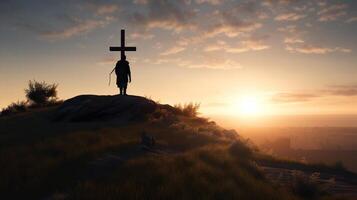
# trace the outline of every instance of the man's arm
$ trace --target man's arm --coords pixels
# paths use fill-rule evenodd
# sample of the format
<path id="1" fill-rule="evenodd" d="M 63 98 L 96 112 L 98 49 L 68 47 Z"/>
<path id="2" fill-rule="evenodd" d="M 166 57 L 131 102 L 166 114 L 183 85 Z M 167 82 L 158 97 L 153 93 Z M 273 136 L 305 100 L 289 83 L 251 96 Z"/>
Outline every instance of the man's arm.
<path id="1" fill-rule="evenodd" d="M 129 63 L 128 65 L 128 71 L 129 83 L 131 82 L 131 73 Z"/>

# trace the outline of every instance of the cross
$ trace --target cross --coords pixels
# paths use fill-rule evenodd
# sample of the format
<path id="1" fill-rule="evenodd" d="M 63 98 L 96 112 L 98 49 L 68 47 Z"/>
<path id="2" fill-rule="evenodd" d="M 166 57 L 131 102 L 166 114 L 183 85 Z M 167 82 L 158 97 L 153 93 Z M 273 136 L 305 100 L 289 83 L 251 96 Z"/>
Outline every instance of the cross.
<path id="1" fill-rule="evenodd" d="M 121 31 L 121 46 L 119 47 L 114 46 L 110 46 L 109 50 L 112 51 L 120 51 L 121 53 L 121 60 L 123 60 L 125 55 L 125 51 L 136 51 L 136 47 L 126 47 L 125 44 L 125 31 L 123 28 Z"/>

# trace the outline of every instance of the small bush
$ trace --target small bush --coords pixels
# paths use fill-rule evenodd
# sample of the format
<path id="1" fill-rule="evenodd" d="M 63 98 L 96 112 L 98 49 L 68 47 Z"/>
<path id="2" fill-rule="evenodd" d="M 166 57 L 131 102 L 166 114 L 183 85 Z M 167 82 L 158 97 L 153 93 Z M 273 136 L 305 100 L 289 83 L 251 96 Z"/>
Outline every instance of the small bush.
<path id="1" fill-rule="evenodd" d="M 160 123 L 168 125 L 170 125 L 178 121 L 177 117 L 174 113 L 167 109 L 163 108 L 157 108 L 154 113 L 152 113 L 149 117 L 149 122 L 154 123 Z"/>
<path id="2" fill-rule="evenodd" d="M 45 105 L 51 102 L 55 102 L 57 98 L 57 84 L 48 84 L 45 82 L 38 82 L 34 80 L 35 81 L 29 81 L 28 89 L 25 89 L 26 97 L 32 104 L 33 105 L 38 105 L 40 106 Z"/>
<path id="3" fill-rule="evenodd" d="M 193 117 L 197 116 L 200 105 L 199 103 L 189 103 L 187 104 L 182 105 L 180 104 L 176 104 L 174 107 L 178 110 L 180 114 L 185 115 L 183 116 Z"/>
<path id="4" fill-rule="evenodd" d="M 4 116 L 17 113 L 24 112 L 27 110 L 27 102 L 23 101 L 18 101 L 16 102 L 11 104 L 5 108 L 1 111 L 1 115 L 0 116 Z"/>
<path id="5" fill-rule="evenodd" d="M 253 154 L 252 150 L 249 147 L 246 142 L 247 141 L 236 140 L 231 146 L 229 149 L 231 154 L 231 155 L 236 156 L 242 159 L 250 159 Z"/>
<path id="6" fill-rule="evenodd" d="M 338 161 L 334 163 L 333 168 L 337 169 L 335 170 L 343 171 L 347 171 L 347 170 L 342 161 Z"/>
<path id="7" fill-rule="evenodd" d="M 292 175 L 293 177 L 292 184 L 291 186 L 294 193 L 304 198 L 313 198 L 321 195 L 326 194 L 326 192 L 327 188 L 324 188 L 319 182 L 320 173 L 314 173 L 309 176 L 304 174 L 304 173 L 299 171 L 295 171 Z"/>

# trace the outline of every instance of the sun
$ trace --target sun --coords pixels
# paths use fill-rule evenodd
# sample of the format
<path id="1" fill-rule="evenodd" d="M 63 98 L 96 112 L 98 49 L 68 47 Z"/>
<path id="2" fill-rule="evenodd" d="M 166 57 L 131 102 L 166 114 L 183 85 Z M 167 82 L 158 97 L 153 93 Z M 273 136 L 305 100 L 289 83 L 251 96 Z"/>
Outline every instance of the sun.
<path id="1" fill-rule="evenodd" d="M 240 114 L 245 115 L 253 116 L 260 115 L 264 112 L 263 111 L 261 103 L 257 97 L 253 96 L 245 96 L 241 98 L 238 103 L 237 108 Z"/>

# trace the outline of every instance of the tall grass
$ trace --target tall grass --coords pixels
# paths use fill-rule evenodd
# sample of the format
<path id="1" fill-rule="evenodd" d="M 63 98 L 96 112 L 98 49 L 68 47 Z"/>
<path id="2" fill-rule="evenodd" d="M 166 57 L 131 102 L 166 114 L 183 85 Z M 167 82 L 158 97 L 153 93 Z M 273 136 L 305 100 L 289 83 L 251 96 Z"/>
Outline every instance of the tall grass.
<path id="1" fill-rule="evenodd" d="M 214 134 L 206 134 L 206 132 L 219 131 L 212 123 L 202 121 L 200 124 L 183 121 L 182 123 L 205 127 L 208 129 L 200 133 L 199 128 L 181 129 L 160 124 L 144 123 L 108 128 L 85 129 L 86 131 L 75 131 L 56 135 L 44 134 L 36 139 L 7 144 L 0 147 L 0 193 L 2 199 L 44 199 L 49 197 L 66 196 L 70 199 L 219 199 L 279 199 L 280 195 L 286 199 L 295 199 L 294 196 L 283 190 L 275 188 L 262 178 L 251 160 L 252 156 L 243 141 L 232 144 L 233 140 L 223 140 Z M 145 154 L 135 156 L 124 162 L 113 167 L 112 171 L 108 171 L 108 175 L 96 177 L 88 177 L 87 173 L 91 162 L 108 154 L 121 155 L 132 155 L 130 149 L 137 149 L 140 142 L 140 133 L 143 129 L 157 139 L 158 148 L 167 153 L 159 154 Z M 33 123 L 33 128 L 40 128 L 41 124 L 49 122 L 36 119 L 37 123 Z M 53 129 L 64 124 L 53 124 Z M 97 168 L 95 172 L 100 173 L 103 169 Z M 195 121 L 192 117 L 185 120 Z M 65 126 L 81 126 L 71 124 Z M 208 130 L 210 126 L 212 126 L 212 130 Z"/>
<path id="2" fill-rule="evenodd" d="M 328 185 L 322 185 L 322 184 L 318 182 L 320 174 L 318 173 L 314 173 L 309 176 L 303 173 L 304 172 L 295 171 L 293 174 L 293 179 L 291 184 L 291 188 L 294 193 L 301 197 L 311 199 L 311 198 L 315 198 L 321 195 L 326 194 L 327 194 Z"/>
<path id="3" fill-rule="evenodd" d="M 25 91 L 26 97 L 33 105 L 37 105 L 39 106 L 47 104 L 47 103 L 56 101 L 57 97 L 57 89 L 58 85 L 56 84 L 48 84 L 45 82 L 38 82 L 35 80 L 33 81 L 29 81 L 28 87 Z"/>
<path id="4" fill-rule="evenodd" d="M 57 95 L 57 84 L 48 84 L 45 82 L 39 82 L 35 80 L 33 81 L 29 81 L 28 87 L 25 91 L 25 95 L 27 99 L 26 101 L 18 101 L 14 103 L 12 103 L 0 112 L 0 116 L 6 116 L 19 113 L 24 112 L 30 109 L 30 108 L 34 108 L 46 106 L 53 106 L 61 104 L 64 101 L 58 100 Z"/>
<path id="5" fill-rule="evenodd" d="M 90 198 L 95 199 L 257 199 L 297 199 L 284 190 L 277 189 L 272 187 L 262 179 L 251 176 L 250 172 L 246 168 L 241 166 L 239 156 L 234 156 L 230 154 L 226 146 L 208 146 L 199 149 L 181 154 L 169 156 L 149 156 L 131 160 L 120 166 L 106 179 L 92 180 L 83 182 L 77 185 L 71 193 L 75 199 L 86 199 Z"/>
<path id="6" fill-rule="evenodd" d="M 178 110 L 180 114 L 185 115 L 183 116 L 193 117 L 197 116 L 199 108 L 200 108 L 200 104 L 198 103 L 194 103 L 190 102 L 192 103 L 182 104 L 177 104 L 173 106 Z"/>
<path id="7" fill-rule="evenodd" d="M 0 135 L 0 199 L 52 199 L 56 198 L 81 199 L 251 199 L 265 199 L 269 200 L 278 199 L 300 199 L 295 194 L 274 186 L 265 179 L 255 163 L 255 153 L 249 146 L 249 142 L 240 139 L 235 132 L 225 130 L 206 120 L 197 120 L 198 104 L 190 104 L 177 108 L 181 114 L 189 117 L 171 116 L 170 108 L 158 110 L 153 120 L 124 125 L 119 125 L 115 123 L 52 123 L 45 117 L 35 116 L 26 118 L 31 127 L 33 135 L 26 134 L 30 131 L 20 127 L 12 130 L 24 131 L 22 134 L 6 132 Z M 96 173 L 108 172 L 100 176 L 90 176 L 91 163 L 96 162 L 109 154 L 122 158 L 123 162 L 114 164 L 110 169 L 97 167 L 92 170 Z M 140 133 L 144 130 L 156 138 L 157 153 L 139 151 Z M 0 126 L 8 127 L 8 124 L 19 124 L 16 118 L 11 118 L 12 121 L 0 121 Z M 151 123 L 155 119 L 166 123 Z"/>
<path id="8" fill-rule="evenodd" d="M 11 114 L 24 112 L 28 109 L 27 106 L 28 106 L 26 101 L 18 101 L 14 103 L 12 103 L 1 111 L 0 116 L 6 116 Z"/>

